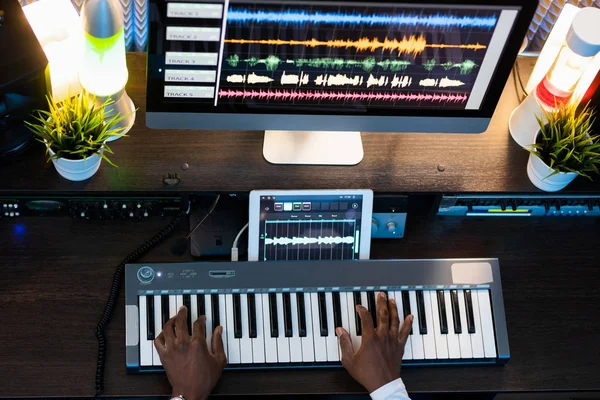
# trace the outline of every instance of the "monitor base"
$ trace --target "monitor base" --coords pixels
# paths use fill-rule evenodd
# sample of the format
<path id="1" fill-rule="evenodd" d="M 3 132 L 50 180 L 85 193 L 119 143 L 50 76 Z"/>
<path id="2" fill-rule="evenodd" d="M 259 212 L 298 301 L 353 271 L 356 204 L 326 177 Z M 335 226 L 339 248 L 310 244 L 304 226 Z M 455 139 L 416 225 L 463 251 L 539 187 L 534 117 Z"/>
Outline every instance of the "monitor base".
<path id="1" fill-rule="evenodd" d="M 273 164 L 333 165 L 356 165 L 361 161 L 364 155 L 360 132 L 320 131 L 279 131 L 269 130 L 265 132 L 263 148 L 263 155 L 266 160 Z"/>

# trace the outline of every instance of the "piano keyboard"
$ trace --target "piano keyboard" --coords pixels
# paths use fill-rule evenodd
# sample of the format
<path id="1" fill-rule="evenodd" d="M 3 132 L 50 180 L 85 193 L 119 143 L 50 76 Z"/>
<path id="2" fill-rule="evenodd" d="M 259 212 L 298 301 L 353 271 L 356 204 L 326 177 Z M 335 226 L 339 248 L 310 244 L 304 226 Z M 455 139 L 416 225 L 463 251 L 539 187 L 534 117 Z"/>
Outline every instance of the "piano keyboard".
<path id="1" fill-rule="evenodd" d="M 498 262 L 491 260 L 421 260 L 235 263 L 131 264 L 126 266 L 126 327 L 127 367 L 130 372 L 161 371 L 161 363 L 153 343 L 168 319 L 174 316 L 183 304 L 188 308 L 188 327 L 192 335 L 193 323 L 200 315 L 207 315 L 206 333 L 210 348 L 213 328 L 223 325 L 223 339 L 229 368 L 269 368 L 340 365 L 340 349 L 334 328 L 342 326 L 349 332 L 356 350 L 361 346 L 361 324 L 354 307 L 360 303 L 370 311 L 376 324 L 376 295 L 381 290 L 396 301 L 400 320 L 410 313 L 414 315 L 413 328 L 406 345 L 403 364 L 495 363 L 506 362 L 509 356 Z"/>

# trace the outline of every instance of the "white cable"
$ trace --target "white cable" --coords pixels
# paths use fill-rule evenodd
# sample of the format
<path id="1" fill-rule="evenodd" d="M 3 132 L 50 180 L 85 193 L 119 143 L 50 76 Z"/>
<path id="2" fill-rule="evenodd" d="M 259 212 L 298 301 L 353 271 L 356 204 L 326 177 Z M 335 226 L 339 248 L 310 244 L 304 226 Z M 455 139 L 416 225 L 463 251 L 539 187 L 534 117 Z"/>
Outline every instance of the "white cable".
<path id="1" fill-rule="evenodd" d="M 248 227 L 248 223 L 246 223 L 243 228 L 239 231 L 236 237 L 233 242 L 233 245 L 231 251 L 231 261 L 238 261 L 238 253 L 239 255 L 238 248 L 238 243 L 239 239 L 243 233 Z"/>

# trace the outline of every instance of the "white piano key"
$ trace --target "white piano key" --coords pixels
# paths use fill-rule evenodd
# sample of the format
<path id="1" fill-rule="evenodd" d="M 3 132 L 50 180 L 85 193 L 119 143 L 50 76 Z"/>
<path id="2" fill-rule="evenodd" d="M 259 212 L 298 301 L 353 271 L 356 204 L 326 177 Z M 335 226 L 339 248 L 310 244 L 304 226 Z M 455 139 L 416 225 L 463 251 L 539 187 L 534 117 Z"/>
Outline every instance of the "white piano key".
<path id="1" fill-rule="evenodd" d="M 249 330 L 249 320 L 248 309 L 247 294 L 241 294 L 240 297 L 241 312 L 242 326 L 242 337 L 239 341 L 240 345 L 241 363 L 253 363 L 253 352 L 252 341 L 250 337 Z"/>
<path id="2" fill-rule="evenodd" d="M 154 295 L 154 320 L 155 338 L 159 336 L 162 331 L 162 303 L 160 295 Z M 161 361 L 155 346 L 153 343 L 152 347 L 153 353 L 153 365 L 158 366 L 162 365 Z"/>
<path id="3" fill-rule="evenodd" d="M 311 305 L 312 317 L 313 333 L 314 345 L 315 357 L 315 361 L 327 361 L 327 352 L 326 337 L 321 336 L 320 329 L 319 313 L 318 300 L 318 294 L 314 292 L 310 293 Z"/>
<path id="4" fill-rule="evenodd" d="M 197 295 L 190 295 L 190 310 L 187 312 L 190 312 L 191 321 L 192 325 L 191 327 L 192 335 L 194 334 L 194 328 L 195 322 L 198 318 L 198 312 Z"/>
<path id="5" fill-rule="evenodd" d="M 169 295 L 169 314 L 170 318 L 176 317 L 178 309 L 177 306 L 177 299 L 176 301 L 177 296 L 175 295 Z"/>
<path id="6" fill-rule="evenodd" d="M 286 363 L 290 362 L 290 349 L 289 338 L 285 337 L 285 328 L 283 306 L 283 297 L 282 293 L 276 293 L 277 305 L 278 327 L 277 347 L 278 361 L 280 363 Z"/>
<path id="7" fill-rule="evenodd" d="M 404 316 L 402 296 L 402 291 L 394 291 L 393 294 L 397 306 L 398 312 L 398 317 L 400 322 L 399 327 L 399 333 L 402 328 L 404 321 Z M 411 342 L 412 335 L 409 334 L 407 341 L 405 345 L 404 354 L 402 358 L 404 360 L 408 360 L 412 359 L 412 340 Z"/>
<path id="8" fill-rule="evenodd" d="M 235 338 L 234 326 L 234 322 L 233 299 L 232 294 L 225 294 L 225 316 L 227 323 L 228 328 L 226 332 L 227 333 L 228 351 L 228 363 L 233 364 L 238 364 L 241 362 L 240 347 L 240 340 Z"/>
<path id="9" fill-rule="evenodd" d="M 335 326 L 334 319 L 333 306 L 332 293 L 328 292 L 325 294 L 328 330 L 328 336 L 326 337 L 327 357 L 327 361 L 340 361 L 338 342 L 337 338 L 335 334 Z"/>
<path id="10" fill-rule="evenodd" d="M 301 338 L 302 344 L 302 353 L 303 362 L 315 362 L 315 346 L 313 338 L 314 334 L 313 329 L 313 321 L 311 301 L 311 297 L 310 293 L 304 293 L 304 303 L 306 322 L 306 337 Z"/>
<path id="11" fill-rule="evenodd" d="M 348 326 L 349 325 L 347 330 L 351 338 L 353 346 L 355 352 L 359 350 L 361 342 L 361 337 L 357 335 L 356 324 L 356 318 L 357 318 L 355 309 L 354 298 L 354 293 L 348 293 L 347 296 Z"/>
<path id="12" fill-rule="evenodd" d="M 252 343 L 253 363 L 265 363 L 265 332 L 263 324 L 263 314 L 262 295 L 259 293 L 255 294 L 256 318 L 256 325 L 257 337 L 251 339 Z"/>
<path id="13" fill-rule="evenodd" d="M 140 357 L 140 366 L 153 366 L 153 345 L 152 341 L 147 340 L 147 311 L 146 296 L 139 296 L 139 327 L 140 339 L 139 343 Z"/>
<path id="14" fill-rule="evenodd" d="M 447 334 L 441 334 L 441 322 L 439 314 L 439 308 L 437 295 L 437 291 L 433 291 L 430 293 L 431 307 L 433 315 L 433 332 L 435 339 L 437 359 L 449 359 L 447 338 Z M 429 325 L 428 328 L 429 331 Z"/>
<path id="15" fill-rule="evenodd" d="M 183 295 L 176 295 L 176 308 L 175 314 L 176 316 L 179 311 L 180 307 L 183 306 Z"/>
<path id="16" fill-rule="evenodd" d="M 473 358 L 485 358 L 482 331 L 480 314 L 480 310 L 478 295 L 478 290 L 472 290 L 471 294 L 473 306 L 474 315 L 475 333 L 470 335 Z"/>
<path id="17" fill-rule="evenodd" d="M 290 293 L 292 322 L 292 326 L 293 336 L 289 338 L 290 354 L 290 358 L 291 362 L 302 362 L 302 341 L 299 335 L 299 328 L 297 306 L 297 293 Z"/>
<path id="18" fill-rule="evenodd" d="M 425 310 L 425 315 L 427 327 L 427 334 L 423 335 L 423 341 L 426 359 L 437 359 L 437 354 L 434 328 L 433 319 L 433 315 L 431 301 L 431 291 L 425 290 L 423 293 L 424 306 Z"/>
<path id="19" fill-rule="evenodd" d="M 222 335 L 223 347 L 227 357 L 227 362 L 230 362 L 229 353 L 228 332 L 230 328 L 233 333 L 233 322 L 229 325 L 227 318 L 226 295 L 220 294 L 218 295 L 219 305 L 219 319 L 223 330 Z"/>
<path id="20" fill-rule="evenodd" d="M 342 326 L 345 330 L 349 332 L 350 330 L 349 317 L 349 313 L 347 303 L 347 298 L 352 297 L 352 293 L 340 292 L 340 306 L 341 312 Z M 338 339 L 339 357 L 342 358 L 341 348 L 339 345 L 339 337 Z"/>
<path id="21" fill-rule="evenodd" d="M 368 309 L 370 308 L 369 307 L 368 302 L 367 292 L 361 292 L 361 305 L 367 309 L 367 310 L 372 311 Z"/>
<path id="22" fill-rule="evenodd" d="M 472 347 L 470 335 L 469 336 L 466 314 L 466 305 L 464 295 L 464 290 L 458 290 L 459 309 L 461 322 L 462 332 L 459 336 L 459 340 L 461 352 L 461 358 L 465 359 L 473 357 Z"/>
<path id="23" fill-rule="evenodd" d="M 214 328 L 212 320 L 212 302 L 211 295 L 206 295 L 198 294 L 198 296 L 204 296 L 205 307 L 206 325 L 206 338 L 208 349 L 212 354 L 212 340 L 213 332 Z"/>
<path id="24" fill-rule="evenodd" d="M 458 335 L 455 333 L 454 326 L 454 321 L 452 312 L 451 299 L 449 290 L 444 290 L 444 296 L 446 308 L 446 313 L 448 328 L 448 332 L 447 337 L 449 357 L 451 359 L 457 359 L 461 358 L 461 353 Z"/>
<path id="25" fill-rule="evenodd" d="M 478 290 L 477 292 L 478 296 L 482 330 L 485 358 L 495 358 L 497 353 L 496 352 L 495 337 L 491 305 L 489 293 L 487 290 Z"/>
<path id="26" fill-rule="evenodd" d="M 421 360 L 425 358 L 424 344 L 422 336 L 419 329 L 419 318 L 416 297 L 416 292 L 412 289 L 409 293 L 410 304 L 411 312 L 414 318 L 413 323 L 413 334 L 411 339 L 412 347 L 413 359 L 417 360 Z"/>
<path id="27" fill-rule="evenodd" d="M 265 361 L 268 363 L 278 363 L 277 346 L 277 339 L 272 337 L 271 336 L 270 323 L 269 300 L 268 293 L 263 293 L 261 296 L 262 305 L 263 323 L 264 340 L 265 348 Z"/>

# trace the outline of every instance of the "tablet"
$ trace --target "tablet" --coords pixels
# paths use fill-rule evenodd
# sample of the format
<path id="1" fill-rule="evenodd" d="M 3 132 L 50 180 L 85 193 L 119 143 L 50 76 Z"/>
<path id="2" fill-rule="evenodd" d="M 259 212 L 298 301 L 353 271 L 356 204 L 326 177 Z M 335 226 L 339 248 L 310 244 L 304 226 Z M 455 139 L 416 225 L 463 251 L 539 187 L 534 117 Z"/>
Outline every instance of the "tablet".
<path id="1" fill-rule="evenodd" d="M 338 260 L 369 259 L 370 247 L 373 195 L 372 190 L 258 190 L 250 192 L 249 213 L 248 260 L 253 261 L 290 260 Z"/>

